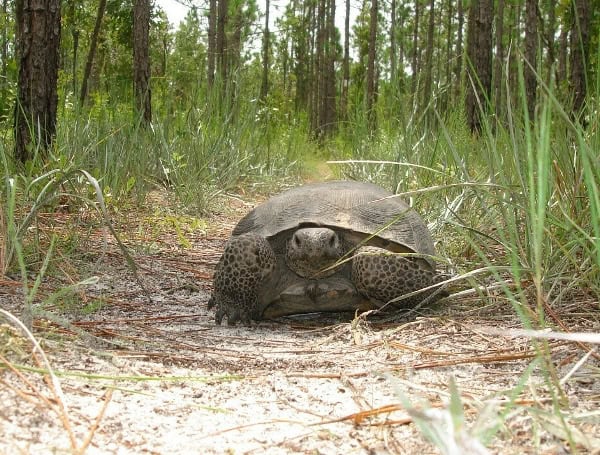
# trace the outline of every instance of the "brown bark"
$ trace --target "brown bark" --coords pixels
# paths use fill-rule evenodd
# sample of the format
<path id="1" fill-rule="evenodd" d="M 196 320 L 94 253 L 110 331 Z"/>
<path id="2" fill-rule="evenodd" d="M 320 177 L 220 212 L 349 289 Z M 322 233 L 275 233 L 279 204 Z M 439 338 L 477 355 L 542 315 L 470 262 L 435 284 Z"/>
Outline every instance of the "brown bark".
<path id="1" fill-rule="evenodd" d="M 17 98 L 14 120 L 15 148 L 15 158 L 23 163 L 34 157 L 33 147 L 37 145 L 44 154 L 53 143 L 56 130 L 56 121 L 58 97 L 57 92 L 61 22 L 60 0 L 17 0 L 16 5 L 17 33 L 17 48 L 19 67 Z"/>
<path id="2" fill-rule="evenodd" d="M 416 100 L 417 89 L 417 85 L 419 66 L 419 62 L 418 58 L 419 54 L 418 40 L 419 32 L 420 10 L 420 0 L 415 0 L 414 21 L 413 38 L 412 61 L 411 69 L 412 71 L 412 97 Z"/>
<path id="3" fill-rule="evenodd" d="M 461 92 L 462 81 L 463 77 L 463 37 L 464 17 L 463 0 L 457 0 L 457 28 L 456 49 L 455 54 L 456 62 L 454 70 L 455 74 L 455 85 L 454 94 L 457 99 Z"/>
<path id="4" fill-rule="evenodd" d="M 494 102 L 496 121 L 498 121 L 502 112 L 502 81 L 504 81 L 503 72 L 504 48 L 503 42 L 504 26 L 504 0 L 498 0 L 497 4 L 496 25 L 496 35 L 495 39 L 496 43 L 496 49 L 494 75 Z"/>
<path id="5" fill-rule="evenodd" d="M 97 13 L 95 25 L 91 38 L 90 47 L 82 81 L 80 96 L 80 105 L 84 104 L 88 89 L 88 81 L 90 76 L 98 42 L 101 26 L 106 6 L 106 0 L 100 0 Z M 74 47 L 76 50 L 75 44 Z"/>
<path id="6" fill-rule="evenodd" d="M 390 25 L 389 37 L 390 43 L 390 79 L 392 86 L 396 86 L 397 58 L 397 54 L 396 47 L 397 49 L 396 36 L 396 0 L 391 0 Z"/>
<path id="7" fill-rule="evenodd" d="M 228 0 L 218 0 L 218 9 L 216 35 L 216 58 L 217 70 L 222 84 L 226 83 L 228 70 L 227 65 L 227 57 L 226 28 L 228 20 Z"/>
<path id="8" fill-rule="evenodd" d="M 343 74 L 342 79 L 341 99 L 340 108 L 340 117 L 345 120 L 347 116 L 348 97 L 350 80 L 350 60 L 349 56 L 350 42 L 349 38 L 350 34 L 350 0 L 345 0 L 345 17 L 344 40 L 344 53 L 342 67 Z"/>
<path id="9" fill-rule="evenodd" d="M 376 118 L 375 106 L 376 96 L 376 45 L 378 13 L 378 0 L 371 0 L 370 22 L 369 33 L 368 61 L 367 70 L 367 91 L 366 89 L 367 113 L 368 119 L 371 132 L 374 132 L 377 123 Z"/>
<path id="10" fill-rule="evenodd" d="M 207 68 L 207 79 L 209 87 L 212 87 L 214 82 L 215 72 L 216 44 L 216 34 L 217 12 L 217 0 L 209 0 L 208 34 Z"/>
<path id="11" fill-rule="evenodd" d="M 433 64 L 432 55 L 433 57 L 434 38 L 435 16 L 435 11 L 434 0 L 430 0 L 429 9 L 429 21 L 427 31 L 427 38 L 425 58 L 425 79 L 422 95 L 422 111 L 427 107 L 432 95 Z"/>
<path id="12" fill-rule="evenodd" d="M 328 135 L 335 130 L 336 122 L 336 97 L 335 74 L 335 52 L 336 48 L 335 19 L 335 0 L 328 0 L 327 4 L 326 45 L 325 86 L 324 101 L 324 116 L 322 122 L 322 127 Z"/>
<path id="13" fill-rule="evenodd" d="M 537 83 L 537 60 L 538 38 L 537 0 L 526 0 L 526 11 L 525 44 L 524 42 L 525 51 L 524 80 L 529 118 L 533 120 L 535 114 Z"/>
<path id="14" fill-rule="evenodd" d="M 571 76 L 570 80 L 571 84 L 571 90 L 573 94 L 573 112 L 574 116 L 579 116 L 584 106 L 587 93 L 587 83 L 586 66 L 589 61 L 590 33 L 590 24 L 592 13 L 589 0 L 575 0 L 573 6 L 573 23 L 571 31 Z"/>
<path id="15" fill-rule="evenodd" d="M 482 127 L 482 116 L 487 110 L 488 102 L 490 98 L 492 69 L 492 34 L 493 0 L 474 0 L 471 4 L 469 13 L 468 24 L 467 52 L 468 58 L 468 72 L 466 106 L 467 119 L 469 127 L 472 132 L 479 132 Z"/>
<path id="16" fill-rule="evenodd" d="M 269 83 L 268 77 L 269 73 L 269 54 L 270 50 L 269 45 L 270 36 L 269 27 L 269 23 L 270 1 L 266 0 L 265 13 L 265 21 L 263 37 L 263 68 L 261 88 L 261 92 L 260 96 L 262 100 L 268 96 Z"/>
<path id="17" fill-rule="evenodd" d="M 137 112 L 145 124 L 150 123 L 152 118 L 151 105 L 150 72 L 149 49 L 150 0 L 135 0 L 134 5 L 133 36 L 133 51 L 134 81 L 135 104 Z"/>

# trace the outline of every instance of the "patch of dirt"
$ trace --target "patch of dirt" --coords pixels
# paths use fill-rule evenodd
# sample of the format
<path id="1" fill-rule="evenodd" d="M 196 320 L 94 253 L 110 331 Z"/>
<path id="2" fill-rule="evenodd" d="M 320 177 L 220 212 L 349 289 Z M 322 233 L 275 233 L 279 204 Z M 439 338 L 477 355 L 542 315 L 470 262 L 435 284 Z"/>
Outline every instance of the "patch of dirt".
<path id="1" fill-rule="evenodd" d="M 600 389 L 597 357 L 591 356 L 565 382 L 561 413 L 571 432 L 568 436 L 553 410 L 552 394 L 538 361 L 525 376 L 536 352 L 531 340 L 486 335 L 484 327 L 517 328 L 521 326 L 509 303 L 498 296 L 484 303 L 478 298 L 452 299 L 407 321 L 390 322 L 380 318 L 355 319 L 353 315 L 312 315 L 258 323 L 251 327 L 215 326 L 213 312 L 205 308 L 211 288 L 211 275 L 230 230 L 248 206 L 232 199 L 232 210 L 205 225 L 159 215 L 133 214 L 120 227 L 139 267 L 137 274 L 149 294 L 144 294 L 114 241 L 105 246 L 101 228 L 86 240 L 89 254 L 61 267 L 73 282 L 47 280 L 41 288 L 36 305 L 71 322 L 66 327 L 41 316 L 34 319 L 34 332 L 50 362 L 59 385 L 51 383 L 39 354 L 32 355 L 31 341 L 9 324 L 0 326 L 0 453 L 58 453 L 82 451 L 92 454 L 121 453 L 233 453 L 237 454 L 344 453 L 439 453 L 417 430 L 417 419 L 459 453 L 486 453 L 474 437 L 499 424 L 498 431 L 488 444 L 491 453 L 571 453 L 567 440 L 575 441 L 579 453 L 594 452 L 600 439 Z M 600 324 L 595 302 L 582 300 L 554 311 L 570 330 L 598 331 Z M 565 377 L 588 351 L 576 344 L 552 342 L 547 347 L 559 378 Z M 20 316 L 24 301 L 19 283 L 4 278 L 0 282 L 0 307 Z M 450 429 L 450 381 L 460 392 L 465 422 Z M 98 277 L 97 283 L 76 289 L 72 296 L 49 299 L 62 286 L 92 276 Z M 520 383 L 522 389 L 516 398 L 511 394 Z"/>

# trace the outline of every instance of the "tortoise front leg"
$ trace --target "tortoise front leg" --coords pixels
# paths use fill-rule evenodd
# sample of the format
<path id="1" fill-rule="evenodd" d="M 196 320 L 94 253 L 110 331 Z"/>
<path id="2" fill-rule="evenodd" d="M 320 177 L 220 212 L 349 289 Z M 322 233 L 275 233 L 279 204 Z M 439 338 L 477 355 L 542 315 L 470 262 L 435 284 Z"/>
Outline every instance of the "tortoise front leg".
<path id="1" fill-rule="evenodd" d="M 394 299 L 401 296 L 426 287 L 441 281 L 435 271 L 429 270 L 420 265 L 417 258 L 403 256 L 378 247 L 367 246 L 359 248 L 356 252 L 352 262 L 352 280 L 360 293 L 382 306 Z M 433 289 L 402 300 L 397 303 L 401 306 L 412 306 L 417 304 L 437 290 Z"/>
<path id="2" fill-rule="evenodd" d="M 213 293 L 208 303 L 208 309 L 216 305 L 215 322 L 220 325 L 224 315 L 228 320 L 228 325 L 233 325 L 238 321 L 248 325 L 258 306 L 258 291 L 263 282 L 275 271 L 276 261 L 275 253 L 265 238 L 255 234 L 249 233 L 231 238 L 226 245 L 224 252 L 215 270 Z"/>

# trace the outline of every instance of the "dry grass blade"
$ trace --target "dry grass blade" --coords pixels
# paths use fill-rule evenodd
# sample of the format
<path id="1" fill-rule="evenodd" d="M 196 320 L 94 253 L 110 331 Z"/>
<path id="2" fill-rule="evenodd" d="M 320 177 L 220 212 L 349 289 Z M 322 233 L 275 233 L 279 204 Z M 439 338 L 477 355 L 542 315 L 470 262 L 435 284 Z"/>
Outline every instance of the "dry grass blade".
<path id="1" fill-rule="evenodd" d="M 560 340 L 583 343 L 600 344 L 600 334 L 596 333 L 578 332 L 567 333 L 544 330 L 509 329 L 499 329 L 492 327 L 480 327 L 477 329 L 484 333 L 497 336 L 522 337 L 555 340 Z"/>
<path id="2" fill-rule="evenodd" d="M 114 390 L 108 389 L 104 396 L 104 402 L 101 409 L 94 422 L 86 438 L 83 442 L 77 453 L 83 455 L 91 443 L 92 440 L 95 433 L 98 428 L 101 421 L 104 415 L 110 401 Z"/>
<path id="3" fill-rule="evenodd" d="M 0 309 L 0 313 L 20 329 L 27 337 L 31 342 L 34 348 L 33 353 L 36 359 L 39 356 L 47 372 L 48 384 L 59 407 L 60 412 L 58 413 L 62 423 L 68 435 L 72 450 L 77 451 L 77 444 L 76 439 L 72 430 L 71 425 L 68 408 L 66 402 L 60 383 L 53 370 L 47 357 L 36 339 L 33 335 L 21 321 L 13 315 L 4 309 Z M 42 397 L 42 395 L 38 393 L 38 396 Z"/>

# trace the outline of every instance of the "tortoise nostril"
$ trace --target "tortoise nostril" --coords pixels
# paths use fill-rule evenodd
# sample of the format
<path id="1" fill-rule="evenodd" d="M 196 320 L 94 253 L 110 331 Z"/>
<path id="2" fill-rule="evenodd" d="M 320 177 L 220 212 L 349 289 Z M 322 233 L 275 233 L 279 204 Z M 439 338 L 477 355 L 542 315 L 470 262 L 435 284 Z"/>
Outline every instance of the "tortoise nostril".
<path id="1" fill-rule="evenodd" d="M 299 247 L 297 248 L 301 247 L 301 243 L 302 243 L 300 239 L 298 234 L 297 233 L 293 235 L 293 239 L 292 239 L 294 246 Z"/>
<path id="2" fill-rule="evenodd" d="M 333 248 L 335 248 L 337 245 L 337 239 L 335 233 L 332 233 L 332 234 L 329 239 L 329 246 Z"/>

